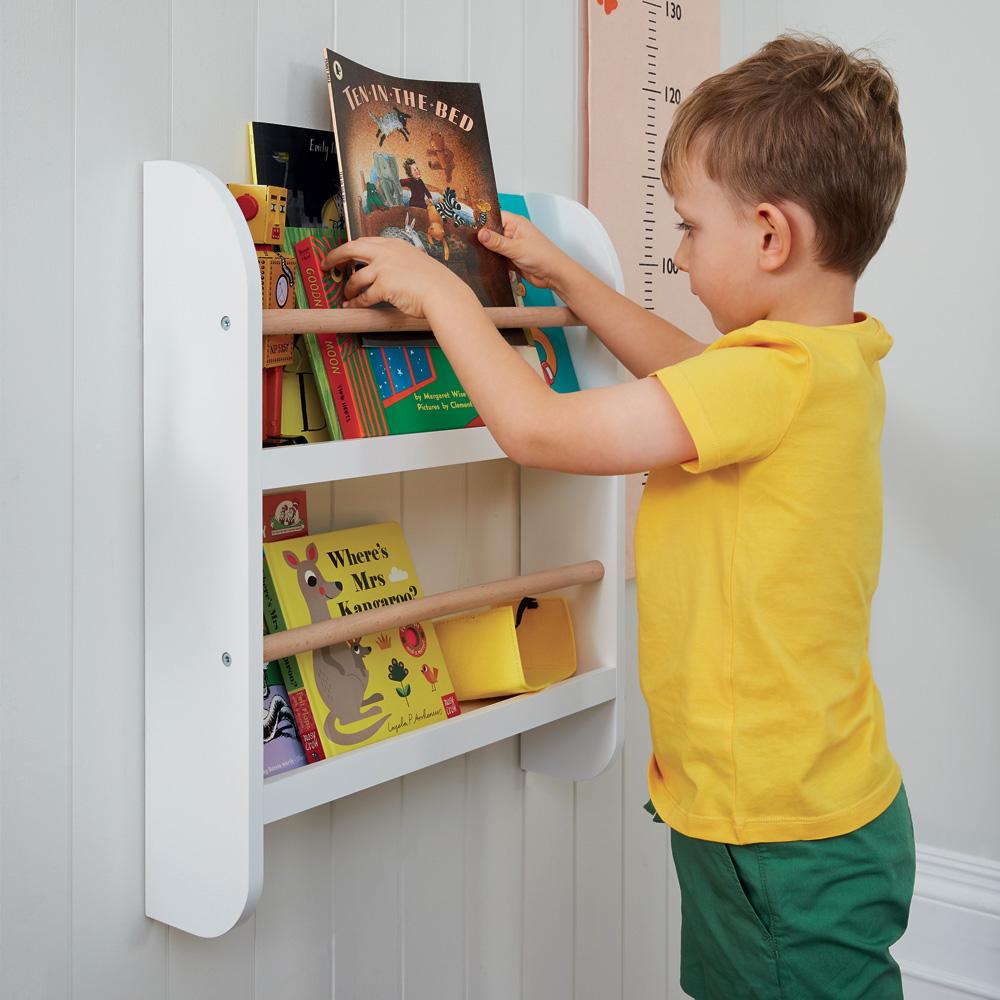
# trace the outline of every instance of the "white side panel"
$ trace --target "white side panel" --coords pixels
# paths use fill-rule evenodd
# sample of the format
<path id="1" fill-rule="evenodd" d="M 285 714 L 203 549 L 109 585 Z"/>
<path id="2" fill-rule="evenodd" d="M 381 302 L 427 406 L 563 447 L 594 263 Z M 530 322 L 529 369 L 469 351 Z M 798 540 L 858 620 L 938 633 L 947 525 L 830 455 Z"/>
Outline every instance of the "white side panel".
<path id="1" fill-rule="evenodd" d="M 580 672 L 603 666 L 619 666 L 621 659 L 621 631 L 624 608 L 623 556 L 624 540 L 624 480 L 620 477 L 586 477 L 525 468 L 522 474 L 522 572 L 531 572 L 544 566 L 595 558 L 604 562 L 605 578 L 598 584 L 579 589 L 574 600 L 574 621 Z M 562 778 L 590 778 L 607 768 L 622 742 L 623 679 L 619 667 L 617 700 L 522 736 L 522 767 Z M 562 248 L 613 288 L 622 289 L 622 271 L 608 236 L 596 217 L 579 203 L 558 195 L 534 193 L 526 196 L 531 219 Z M 567 335 L 581 389 L 614 383 L 618 378 L 618 363 L 596 339 L 583 328 L 567 328 Z"/>
<path id="2" fill-rule="evenodd" d="M 149 915 L 202 937 L 222 934 L 253 910 L 260 888 L 262 867 L 261 620 L 259 476 L 260 393 L 251 391 L 261 377 L 260 294 L 256 260 L 246 227 L 233 199 L 219 181 L 200 168 L 160 160 L 144 165 L 143 261 L 146 724 L 146 910 Z"/>

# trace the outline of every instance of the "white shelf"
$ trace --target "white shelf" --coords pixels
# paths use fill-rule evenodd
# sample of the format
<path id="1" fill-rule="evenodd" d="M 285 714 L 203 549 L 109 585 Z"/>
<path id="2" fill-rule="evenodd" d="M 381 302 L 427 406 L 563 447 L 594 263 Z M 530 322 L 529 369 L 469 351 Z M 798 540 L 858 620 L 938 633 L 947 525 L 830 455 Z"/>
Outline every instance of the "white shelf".
<path id="1" fill-rule="evenodd" d="M 370 787 L 578 713 L 615 699 L 617 692 L 616 667 L 605 667 L 577 675 L 541 691 L 509 698 L 462 704 L 462 715 L 425 728 L 362 748 L 267 779 L 264 783 L 263 822 L 267 824 Z"/>
<path id="2" fill-rule="evenodd" d="M 518 735 L 523 769 L 580 781 L 604 771 L 621 745 L 623 701 L 621 625 L 624 615 L 624 486 L 619 478 L 565 475 L 525 467 L 520 473 L 520 572 L 525 573 L 596 559 L 606 568 L 602 581 L 569 589 L 580 674 L 542 692 L 463 707 L 462 716 L 264 781 L 261 724 L 262 667 L 261 490 L 500 459 L 504 454 L 485 427 L 264 449 L 260 445 L 262 324 L 259 269 L 249 232 L 234 199 L 218 179 L 198 166 L 160 160 L 144 164 L 143 287 L 146 913 L 157 920 L 204 938 L 224 934 L 254 911 L 263 883 L 263 825 L 483 746 Z M 621 270 L 607 234 L 589 210 L 565 197 L 526 195 L 534 224 L 603 280 L 621 290 Z M 617 362 L 581 327 L 566 331 L 581 388 L 605 385 L 618 379 Z M 212 718 L 191 711 L 192 691 Z M 212 282 L 190 282 L 190 274 L 212 274 Z"/>
<path id="3" fill-rule="evenodd" d="M 263 448 L 261 467 L 262 488 L 266 490 L 459 464 L 473 463 L 504 458 L 504 453 L 485 426 L 372 438 Z"/>

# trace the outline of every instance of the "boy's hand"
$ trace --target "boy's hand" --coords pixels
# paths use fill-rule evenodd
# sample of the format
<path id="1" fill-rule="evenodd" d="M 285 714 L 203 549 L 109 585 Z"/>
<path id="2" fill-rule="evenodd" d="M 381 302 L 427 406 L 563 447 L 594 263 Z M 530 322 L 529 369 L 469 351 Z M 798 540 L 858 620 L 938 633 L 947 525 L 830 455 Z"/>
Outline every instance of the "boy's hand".
<path id="1" fill-rule="evenodd" d="M 504 227 L 503 237 L 485 226 L 478 231 L 479 241 L 489 249 L 507 257 L 524 278 L 536 287 L 558 289 L 559 280 L 567 264 L 572 260 L 525 217 L 502 210 L 501 215 Z"/>
<path id="2" fill-rule="evenodd" d="M 362 261 L 366 266 L 356 269 L 345 285 L 344 308 L 367 307 L 385 301 L 410 316 L 420 317 L 424 315 L 424 305 L 428 298 L 441 293 L 460 293 L 468 287 L 445 266 L 412 245 L 397 239 L 377 237 L 364 237 L 344 244 L 332 250 L 323 261 L 322 269 L 342 268 L 350 261 Z"/>

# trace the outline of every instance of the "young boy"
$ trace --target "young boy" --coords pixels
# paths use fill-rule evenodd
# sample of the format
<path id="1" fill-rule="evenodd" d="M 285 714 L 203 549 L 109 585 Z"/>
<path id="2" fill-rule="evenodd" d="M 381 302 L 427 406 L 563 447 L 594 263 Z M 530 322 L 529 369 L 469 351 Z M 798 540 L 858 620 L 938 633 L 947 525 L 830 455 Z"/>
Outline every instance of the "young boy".
<path id="1" fill-rule="evenodd" d="M 668 825 L 682 894 L 682 987 L 695 998 L 900 998 L 900 972 L 887 950 L 905 929 L 914 877 L 913 833 L 900 772 L 887 746 L 883 713 L 867 653 L 870 606 L 879 570 L 881 539 L 880 439 L 885 396 L 878 364 L 893 342 L 878 320 L 854 311 L 855 282 L 884 239 L 903 187 L 905 154 L 895 85 L 883 67 L 822 41 L 783 36 L 696 89 L 678 110 L 662 156 L 662 177 L 682 222 L 676 260 L 724 336 L 707 347 L 609 289 L 567 257 L 523 218 L 504 215 L 504 236 L 481 230 L 483 244 L 507 256 L 530 282 L 553 289 L 639 380 L 567 396 L 551 393 L 500 337 L 467 287 L 441 265 L 398 241 L 362 239 L 331 252 L 326 266 L 364 261 L 347 284 L 348 307 L 387 301 L 407 313 L 426 316 L 484 421 L 509 456 L 521 464 L 578 473 L 619 474 L 651 469 L 636 528 L 640 674 L 652 731 L 651 804 Z"/>

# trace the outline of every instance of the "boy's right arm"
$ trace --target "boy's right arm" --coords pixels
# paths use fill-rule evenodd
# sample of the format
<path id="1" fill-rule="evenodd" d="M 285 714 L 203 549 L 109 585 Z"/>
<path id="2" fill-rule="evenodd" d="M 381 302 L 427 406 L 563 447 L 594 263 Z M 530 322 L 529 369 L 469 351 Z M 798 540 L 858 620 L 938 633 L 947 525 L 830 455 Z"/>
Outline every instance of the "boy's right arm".
<path id="1" fill-rule="evenodd" d="M 613 290 L 562 251 L 528 220 L 513 213 L 503 212 L 504 236 L 484 228 L 479 231 L 481 243 L 507 257 L 526 279 L 537 286 L 552 289 L 595 334 L 632 374 L 640 378 L 667 366 L 701 353 L 706 346 L 669 322 L 660 318 Z"/>

